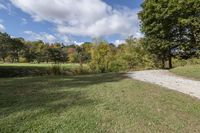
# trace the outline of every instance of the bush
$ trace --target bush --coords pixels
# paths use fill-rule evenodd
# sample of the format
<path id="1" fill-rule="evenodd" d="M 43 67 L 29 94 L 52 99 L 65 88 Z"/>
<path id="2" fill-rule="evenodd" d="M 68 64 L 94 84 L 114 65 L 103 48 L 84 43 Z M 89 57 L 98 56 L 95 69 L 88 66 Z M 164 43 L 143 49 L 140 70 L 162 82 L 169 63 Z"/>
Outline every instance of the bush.
<path id="1" fill-rule="evenodd" d="M 51 75 L 63 75 L 64 73 L 64 69 L 60 64 L 56 64 L 54 65 L 53 65 L 49 68 L 48 73 Z"/>
<path id="2" fill-rule="evenodd" d="M 200 59 L 196 58 L 191 58 L 193 59 L 188 59 L 187 61 L 187 65 L 200 65 Z"/>
<path id="3" fill-rule="evenodd" d="M 187 60 L 181 59 L 174 59 L 173 62 L 173 66 L 176 67 L 190 65 L 200 65 L 200 59 L 196 58 L 192 58 Z"/>
<path id="4" fill-rule="evenodd" d="M 179 59 L 173 59 L 173 67 L 176 67 L 183 66 L 187 65 L 187 60 Z"/>
<path id="5" fill-rule="evenodd" d="M 70 69 L 72 70 L 70 72 L 74 75 L 81 75 L 90 74 L 94 73 L 92 70 L 87 67 L 82 67 L 84 68 L 79 67 L 79 68 Z"/>

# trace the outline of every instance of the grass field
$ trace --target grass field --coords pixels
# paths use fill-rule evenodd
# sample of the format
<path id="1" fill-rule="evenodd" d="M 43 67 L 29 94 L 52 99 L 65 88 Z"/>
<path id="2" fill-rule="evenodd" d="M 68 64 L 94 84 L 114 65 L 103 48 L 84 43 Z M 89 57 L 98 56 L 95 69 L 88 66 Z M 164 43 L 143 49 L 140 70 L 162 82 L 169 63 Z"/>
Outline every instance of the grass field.
<path id="1" fill-rule="evenodd" d="M 50 67 L 54 64 L 48 63 L 39 63 L 41 64 L 33 63 L 4 63 L 6 64 L 0 63 L 0 67 Z M 65 64 L 59 64 L 64 67 L 69 68 L 79 67 L 79 64 L 72 63 L 69 63 Z"/>
<path id="2" fill-rule="evenodd" d="M 49 132 L 62 132 L 75 133 L 79 132 L 86 133 L 103 132 L 101 133 L 144 132 L 200 132 L 200 101 L 189 96 L 176 92 L 161 88 L 157 86 L 133 80 L 126 77 L 122 74 L 105 74 L 101 75 L 75 76 L 67 77 L 61 76 L 12 78 L 0 79 L 0 133 L 33 132 L 40 132 L 44 133 Z"/>
<path id="3" fill-rule="evenodd" d="M 195 80 L 200 80 L 200 65 L 187 65 L 189 66 L 178 67 L 171 70 L 170 71 L 178 75 L 184 76 L 190 78 L 197 79 Z"/>
<path id="4" fill-rule="evenodd" d="M 47 64 L 43 63 L 39 64 L 23 63 L 17 63 L 11 64 L 5 63 L 7 64 L 0 64 L 0 78 L 11 77 L 17 77 L 34 76 L 38 76 L 51 75 L 53 74 L 55 70 L 59 70 L 63 75 L 69 74 L 70 72 L 70 75 L 77 75 L 87 73 L 89 73 L 88 69 L 86 64 L 83 65 L 83 72 L 81 71 L 80 73 L 80 65 L 78 64 L 73 64 L 73 63 L 54 65 L 56 64 Z"/>

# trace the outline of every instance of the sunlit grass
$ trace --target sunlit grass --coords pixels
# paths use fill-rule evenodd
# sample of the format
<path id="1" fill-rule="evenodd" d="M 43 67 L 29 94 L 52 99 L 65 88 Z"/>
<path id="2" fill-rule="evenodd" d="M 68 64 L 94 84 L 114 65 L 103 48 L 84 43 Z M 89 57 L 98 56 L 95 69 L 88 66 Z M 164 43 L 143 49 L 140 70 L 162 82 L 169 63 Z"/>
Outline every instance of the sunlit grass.
<path id="1" fill-rule="evenodd" d="M 178 67 L 171 70 L 170 71 L 178 75 L 184 76 L 190 78 L 197 79 L 195 80 L 200 80 L 200 65 L 186 65 L 188 66 Z"/>
<path id="2" fill-rule="evenodd" d="M 1 66 L 6 67 L 4 66 L 13 67 L 50 67 L 55 64 L 51 63 L 39 63 L 41 64 L 33 63 L 0 63 L 0 68 Z M 64 64 L 60 63 L 62 64 L 58 64 L 64 67 L 70 68 L 74 67 L 78 67 L 81 65 L 74 63 L 68 63 Z"/>
<path id="3" fill-rule="evenodd" d="M 58 76 L 18 78 L 14 78 L 0 79 L 0 132 L 4 133 L 8 132 L 12 133 L 21 132 L 62 132 L 75 133 L 79 132 L 86 133 L 102 132 L 102 133 L 139 132 L 200 132 L 200 101 L 189 96 L 173 91 L 161 88 L 158 86 L 145 83 L 133 80 L 126 77 L 122 74 L 104 74 L 102 75 L 72 76 L 70 77 Z"/>

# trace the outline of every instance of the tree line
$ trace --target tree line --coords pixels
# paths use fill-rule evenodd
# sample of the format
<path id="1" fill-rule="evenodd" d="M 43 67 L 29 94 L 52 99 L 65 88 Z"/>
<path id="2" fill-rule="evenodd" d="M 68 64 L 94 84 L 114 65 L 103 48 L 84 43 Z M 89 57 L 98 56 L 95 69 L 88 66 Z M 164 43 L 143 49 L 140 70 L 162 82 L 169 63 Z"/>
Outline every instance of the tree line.
<path id="1" fill-rule="evenodd" d="M 57 43 L 56 43 L 52 45 L 45 44 L 43 41 L 36 41 L 32 42 L 30 41 L 26 41 L 22 38 L 12 38 L 6 33 L 0 33 L 0 58 L 1 58 L 3 62 L 9 62 L 13 63 L 20 62 L 29 62 L 27 63 L 33 62 L 37 63 L 44 62 L 56 62 L 54 63 L 60 62 L 64 62 L 67 60 L 67 56 L 65 50 L 61 44 Z"/>
<path id="2" fill-rule="evenodd" d="M 145 50 L 142 46 L 142 39 L 135 39 L 131 37 L 127 39 L 126 43 L 116 46 L 107 42 L 103 40 L 100 40 L 92 42 L 86 42 L 79 46 L 77 45 L 64 45 L 61 43 L 57 43 L 49 44 L 42 41 L 27 41 L 22 38 L 12 38 L 6 33 L 0 33 L 0 57 L 2 62 L 19 63 L 17 62 L 30 63 L 44 63 L 42 62 L 51 63 L 79 63 L 81 68 L 84 64 L 88 64 L 88 65 L 92 71 L 99 72 L 118 71 L 122 70 L 133 69 L 137 69 L 147 67 L 153 67 L 154 64 L 150 55 Z"/>

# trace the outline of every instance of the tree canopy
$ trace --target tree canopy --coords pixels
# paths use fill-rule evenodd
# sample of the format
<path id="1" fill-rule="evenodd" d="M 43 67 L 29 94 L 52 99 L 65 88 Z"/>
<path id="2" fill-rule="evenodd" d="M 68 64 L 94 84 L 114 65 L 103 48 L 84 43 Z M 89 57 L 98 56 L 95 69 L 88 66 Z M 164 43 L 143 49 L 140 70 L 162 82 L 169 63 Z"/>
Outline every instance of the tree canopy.
<path id="1" fill-rule="evenodd" d="M 167 58 L 169 61 L 169 68 L 173 67 L 172 66 L 171 61 L 171 57 L 174 55 L 173 50 L 177 49 L 180 50 L 185 50 L 188 48 L 190 49 L 199 47 L 199 40 L 200 18 L 200 0 L 145 0 L 143 4 L 142 5 L 142 10 L 139 14 L 139 17 L 141 21 L 141 29 L 142 31 L 145 35 L 147 42 L 147 47 L 151 52 L 155 54 L 160 53 L 162 54 L 162 58 L 161 58 L 164 62 Z M 155 43 L 155 41 L 156 40 L 159 42 Z M 158 54 L 159 56 L 160 58 L 160 54 Z"/>

